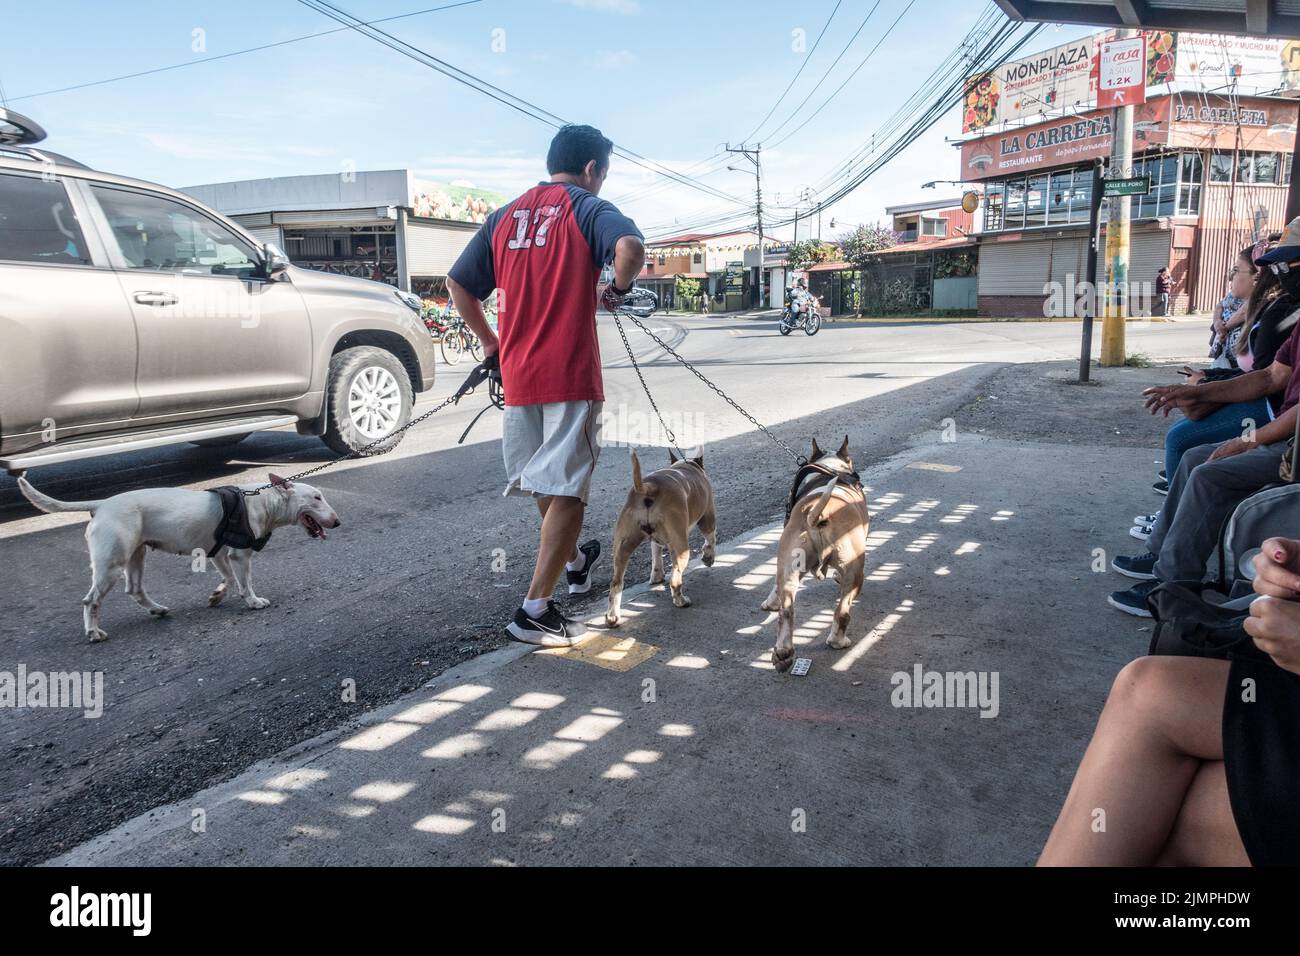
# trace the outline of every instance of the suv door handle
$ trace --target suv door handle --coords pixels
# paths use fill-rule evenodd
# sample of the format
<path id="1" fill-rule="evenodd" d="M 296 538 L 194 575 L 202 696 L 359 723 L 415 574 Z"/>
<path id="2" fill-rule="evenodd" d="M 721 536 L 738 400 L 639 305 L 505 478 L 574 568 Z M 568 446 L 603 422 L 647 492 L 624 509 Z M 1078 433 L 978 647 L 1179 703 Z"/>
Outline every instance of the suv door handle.
<path id="1" fill-rule="evenodd" d="M 177 296 L 173 294 L 154 291 L 137 291 L 133 297 L 135 302 L 143 305 L 156 306 L 163 306 L 174 305 L 179 301 Z"/>

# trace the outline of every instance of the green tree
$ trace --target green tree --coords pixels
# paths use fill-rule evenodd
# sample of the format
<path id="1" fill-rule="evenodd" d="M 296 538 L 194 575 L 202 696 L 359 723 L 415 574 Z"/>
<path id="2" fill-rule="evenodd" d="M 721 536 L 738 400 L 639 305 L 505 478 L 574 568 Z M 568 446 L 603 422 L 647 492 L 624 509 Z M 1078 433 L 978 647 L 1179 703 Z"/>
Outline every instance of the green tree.
<path id="1" fill-rule="evenodd" d="M 813 239 L 792 243 L 788 248 L 786 254 L 786 268 L 791 271 L 803 271 L 814 265 L 829 260 L 835 251 L 835 246 Z"/>
<path id="2" fill-rule="evenodd" d="M 858 273 L 858 287 L 864 294 L 859 300 L 857 311 L 861 315 L 864 304 L 865 292 L 867 288 L 866 277 L 878 253 L 893 247 L 901 241 L 901 236 L 891 228 L 881 224 L 864 224 L 841 236 L 837 241 L 841 258 L 853 265 Z M 875 282 L 871 286 L 878 293 L 881 289 L 881 283 Z"/>

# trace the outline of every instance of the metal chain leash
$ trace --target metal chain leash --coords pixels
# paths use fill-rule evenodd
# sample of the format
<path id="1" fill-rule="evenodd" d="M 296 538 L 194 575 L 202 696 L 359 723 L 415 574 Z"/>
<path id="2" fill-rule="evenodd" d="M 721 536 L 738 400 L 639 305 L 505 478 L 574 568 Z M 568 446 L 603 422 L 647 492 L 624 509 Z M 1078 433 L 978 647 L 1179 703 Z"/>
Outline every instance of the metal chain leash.
<path id="1" fill-rule="evenodd" d="M 645 393 L 659 421 L 671 444 L 681 459 L 686 457 L 679 446 L 675 434 L 666 423 L 650 391 L 619 318 L 620 313 L 616 310 L 613 314 L 616 325 L 630 360 Z M 629 318 L 636 319 L 629 314 Z"/>
<path id="2" fill-rule="evenodd" d="M 786 443 L 739 405 L 718 386 L 712 382 L 675 350 L 641 322 L 637 316 L 626 310 L 615 309 L 613 316 L 622 340 L 648 398 L 666 432 L 676 448 L 676 438 L 664 423 L 635 358 L 620 320 L 620 315 L 625 316 L 670 355 L 694 375 L 754 426 L 781 448 L 800 467 L 807 463 L 807 458 L 798 454 Z M 677 448 L 679 455 L 682 449 Z"/>
<path id="3" fill-rule="evenodd" d="M 389 453 L 397 447 L 406 431 L 452 404 L 457 404 L 461 398 L 473 393 L 483 380 L 488 380 L 490 403 L 498 407 L 504 407 L 504 396 L 499 383 L 499 378 L 492 378 L 487 371 L 475 381 L 475 377 L 483 367 L 482 363 L 472 373 L 459 390 L 446 398 L 436 406 L 413 419 L 389 435 L 380 438 L 360 448 L 286 478 L 286 482 L 298 481 L 346 461 L 364 457 L 378 457 Z M 262 491 L 270 488 L 274 485 L 268 482 L 250 490 L 240 490 L 244 497 L 258 496 Z M 386 443 L 392 443 L 380 449 Z"/>

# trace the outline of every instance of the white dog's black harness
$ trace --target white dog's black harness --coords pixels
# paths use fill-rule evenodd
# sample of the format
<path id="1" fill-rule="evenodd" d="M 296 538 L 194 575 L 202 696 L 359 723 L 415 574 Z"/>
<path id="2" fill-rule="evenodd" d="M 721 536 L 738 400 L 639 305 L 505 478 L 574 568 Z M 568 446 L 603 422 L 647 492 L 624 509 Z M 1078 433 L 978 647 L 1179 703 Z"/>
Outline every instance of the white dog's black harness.
<path id="1" fill-rule="evenodd" d="M 840 472 L 829 468 L 816 462 L 809 462 L 800 467 L 793 481 L 787 503 L 785 519 L 788 522 L 794 507 L 799 500 L 810 493 L 823 489 L 832 481 L 837 481 L 844 486 L 862 490 L 861 478 L 856 471 Z"/>
<path id="2" fill-rule="evenodd" d="M 209 557 L 214 556 L 221 548 L 262 550 L 271 536 L 271 529 L 258 538 L 254 536 L 250 525 L 245 494 L 238 486 L 228 485 L 207 490 L 219 497 L 222 508 L 222 517 L 215 530 L 215 545 L 207 553 Z"/>

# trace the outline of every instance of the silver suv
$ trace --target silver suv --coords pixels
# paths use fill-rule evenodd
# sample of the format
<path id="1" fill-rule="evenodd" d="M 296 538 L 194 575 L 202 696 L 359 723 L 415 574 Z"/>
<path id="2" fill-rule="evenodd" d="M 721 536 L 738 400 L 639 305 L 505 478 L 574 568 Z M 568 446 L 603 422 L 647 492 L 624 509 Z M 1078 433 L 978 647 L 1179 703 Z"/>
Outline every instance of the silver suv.
<path id="1" fill-rule="evenodd" d="M 0 467 L 9 471 L 174 443 L 234 444 L 251 432 L 293 424 L 300 433 L 320 435 L 332 450 L 347 452 L 381 440 L 409 420 L 414 393 L 432 388 L 436 355 L 416 298 L 382 283 L 296 268 L 275 245 L 261 245 L 238 225 L 182 193 L 157 185 L 92 170 L 72 160 L 36 147 L 45 132 L 26 118 L 0 108 Z"/>

